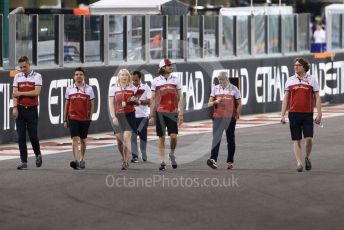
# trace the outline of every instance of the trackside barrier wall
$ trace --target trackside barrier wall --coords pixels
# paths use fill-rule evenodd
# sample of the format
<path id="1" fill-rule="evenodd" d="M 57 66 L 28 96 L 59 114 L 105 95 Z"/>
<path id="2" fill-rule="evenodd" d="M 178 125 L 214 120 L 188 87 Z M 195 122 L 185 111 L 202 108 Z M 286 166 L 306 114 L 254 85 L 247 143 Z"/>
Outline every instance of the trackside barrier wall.
<path id="1" fill-rule="evenodd" d="M 185 121 L 194 121 L 211 118 L 207 104 L 215 76 L 222 70 L 228 71 L 230 77 L 239 77 L 243 106 L 242 114 L 248 114 L 272 112 L 280 111 L 284 90 L 284 84 L 287 78 L 293 75 L 293 59 L 297 56 L 287 56 L 282 57 L 212 62 L 201 62 L 177 63 L 173 72 L 181 78 L 185 104 Z M 41 69 L 36 70 L 43 76 L 43 85 L 40 97 L 39 118 L 39 138 L 44 139 L 53 138 L 70 135 L 68 130 L 63 128 L 63 118 L 64 96 L 67 86 L 72 83 L 73 68 Z M 110 122 L 107 103 L 109 87 L 115 80 L 114 75 L 120 68 L 126 68 L 132 71 L 136 69 L 143 71 L 145 75 L 144 80 L 149 84 L 157 72 L 157 65 L 148 64 L 139 66 L 132 65 L 120 66 L 85 67 L 86 71 L 87 82 L 93 86 L 95 94 L 95 111 L 89 133 L 103 132 L 112 130 Z M 337 53 L 333 59 L 315 59 L 310 55 L 302 56 L 309 59 L 311 63 L 310 73 L 317 76 L 320 87 L 320 94 L 323 100 L 330 98 L 331 102 L 338 103 L 344 103 L 344 53 Z M 11 98 L 13 78 L 9 78 L 9 72 L 3 70 L 0 74 L 0 144 L 12 142 L 16 140 L 15 122 L 12 116 L 12 102 Z"/>

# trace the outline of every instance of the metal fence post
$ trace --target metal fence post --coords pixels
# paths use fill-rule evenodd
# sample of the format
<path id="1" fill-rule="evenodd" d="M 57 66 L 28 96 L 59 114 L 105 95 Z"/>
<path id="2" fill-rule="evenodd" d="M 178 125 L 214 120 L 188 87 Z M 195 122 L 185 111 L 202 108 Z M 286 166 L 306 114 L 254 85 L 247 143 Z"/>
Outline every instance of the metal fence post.
<path id="1" fill-rule="evenodd" d="M 162 39 L 163 37 L 162 42 L 162 53 L 163 51 L 162 56 L 164 58 L 168 58 L 168 34 L 167 36 L 168 30 L 168 17 L 169 16 L 165 15 L 163 17 L 163 24 Z"/>
<path id="2" fill-rule="evenodd" d="M 55 15 L 54 18 L 54 26 L 55 44 L 54 61 L 59 67 L 63 67 L 64 65 L 64 15 Z"/>
<path id="3" fill-rule="evenodd" d="M 251 14 L 248 18 L 248 27 L 249 35 L 248 42 L 249 54 L 253 56 L 256 54 L 255 43 L 255 27 L 256 23 L 255 22 L 255 18 L 253 14 Z"/>
<path id="4" fill-rule="evenodd" d="M 188 21 L 188 16 L 184 15 L 185 16 L 181 16 L 181 20 L 180 24 L 181 26 L 180 35 L 182 43 L 181 47 L 182 51 L 181 50 L 182 55 L 182 59 L 183 57 L 184 61 L 187 61 L 188 49 L 187 51 L 188 46 L 187 41 Z"/>
<path id="5" fill-rule="evenodd" d="M 285 41 L 284 37 L 285 33 L 284 28 L 285 28 L 284 23 L 285 25 L 284 20 L 284 16 L 280 14 L 278 18 L 279 22 L 278 24 L 279 26 L 279 40 L 278 38 L 279 42 L 279 52 L 283 54 L 281 55 L 285 55 Z"/>
<path id="6" fill-rule="evenodd" d="M 204 58 L 204 16 L 202 15 L 198 15 L 199 23 L 199 48 L 200 58 Z"/>
<path id="7" fill-rule="evenodd" d="M 3 49 L 3 33 L 4 35 L 3 30 L 3 16 L 4 15 L 0 14 L 0 67 L 4 66 L 3 65 L 3 52 L 4 54 Z"/>
<path id="8" fill-rule="evenodd" d="M 85 15 L 81 15 L 80 18 L 80 22 L 81 26 L 80 31 L 80 39 L 79 37 L 80 45 L 80 61 L 81 63 L 85 63 Z"/>
<path id="9" fill-rule="evenodd" d="M 237 36 L 238 38 L 237 31 L 238 31 L 237 28 L 237 16 L 234 16 L 233 19 L 233 55 L 236 56 L 237 56 L 238 52 L 237 47 L 238 47 L 237 42 Z"/>
<path id="10" fill-rule="evenodd" d="M 294 51 L 297 52 L 299 51 L 299 44 L 298 40 L 299 28 L 298 26 L 299 18 L 297 14 L 294 14 L 294 37 L 293 35 L 294 43 Z"/>
<path id="11" fill-rule="evenodd" d="M 128 60 L 128 17 L 131 17 L 129 16 L 123 16 L 123 59 L 126 63 Z"/>
<path id="12" fill-rule="evenodd" d="M 217 17 L 216 24 L 216 28 L 215 32 L 216 40 L 215 39 L 216 44 L 215 49 L 216 57 L 221 58 L 222 58 L 223 54 L 222 50 L 223 48 L 223 20 L 221 15 L 219 16 L 215 16 Z"/>
<path id="13" fill-rule="evenodd" d="M 101 53 L 100 57 L 105 66 L 109 65 L 109 15 L 103 15 L 101 19 L 101 28 L 100 47 L 101 50 L 100 55 Z"/>
<path id="14" fill-rule="evenodd" d="M 16 65 L 16 15 L 14 14 L 9 14 L 9 67 L 10 69 L 14 69 Z"/>
<path id="15" fill-rule="evenodd" d="M 32 63 L 37 66 L 38 64 L 38 15 L 36 14 L 34 15 L 32 15 L 32 49 Z"/>

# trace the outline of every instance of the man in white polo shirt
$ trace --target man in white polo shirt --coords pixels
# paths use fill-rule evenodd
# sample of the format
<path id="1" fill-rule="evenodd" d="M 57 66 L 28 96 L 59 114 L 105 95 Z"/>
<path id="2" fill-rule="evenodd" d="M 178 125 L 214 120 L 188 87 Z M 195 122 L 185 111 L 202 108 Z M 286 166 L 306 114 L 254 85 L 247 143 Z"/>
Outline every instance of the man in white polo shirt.
<path id="1" fill-rule="evenodd" d="M 149 119 L 149 107 L 151 95 L 151 90 L 148 85 L 141 82 L 142 74 L 140 71 L 134 71 L 132 74 L 132 79 L 133 85 L 137 88 L 136 95 L 138 99 L 138 105 L 135 105 L 135 112 L 137 131 L 136 133 L 133 133 L 131 141 L 132 141 L 132 158 L 131 163 L 137 163 L 139 154 L 137 140 L 137 135 L 139 135 L 140 141 L 140 148 L 142 155 L 142 160 L 147 162 L 147 154 L 146 150 L 147 144 L 147 130 Z"/>

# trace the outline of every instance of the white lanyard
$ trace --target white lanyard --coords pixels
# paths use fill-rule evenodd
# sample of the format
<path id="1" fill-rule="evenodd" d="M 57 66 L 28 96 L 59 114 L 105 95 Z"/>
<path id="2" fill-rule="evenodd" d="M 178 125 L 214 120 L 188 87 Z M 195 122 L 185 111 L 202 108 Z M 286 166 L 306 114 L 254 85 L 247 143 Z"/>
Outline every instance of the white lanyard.
<path id="1" fill-rule="evenodd" d="M 125 94 L 125 89 L 126 89 L 128 85 L 123 88 L 122 88 L 121 84 L 120 86 L 122 97 L 122 107 L 125 107 L 126 106 L 125 97 L 124 98 Z"/>
<path id="2" fill-rule="evenodd" d="M 83 83 L 83 89 L 78 87 L 76 84 L 74 84 L 77 90 L 78 93 L 79 91 L 84 94 L 85 92 L 86 85 L 87 84 Z"/>

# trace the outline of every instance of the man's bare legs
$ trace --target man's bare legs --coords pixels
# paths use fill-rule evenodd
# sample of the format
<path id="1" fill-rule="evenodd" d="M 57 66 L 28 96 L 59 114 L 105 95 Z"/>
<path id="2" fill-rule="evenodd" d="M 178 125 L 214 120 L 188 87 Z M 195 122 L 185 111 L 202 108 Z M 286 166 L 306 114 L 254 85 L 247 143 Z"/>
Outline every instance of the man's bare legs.
<path id="1" fill-rule="evenodd" d="M 302 166 L 302 153 L 301 144 L 301 140 L 296 140 L 294 141 L 293 142 L 293 146 L 294 154 L 298 164 L 299 165 L 301 164 Z"/>

